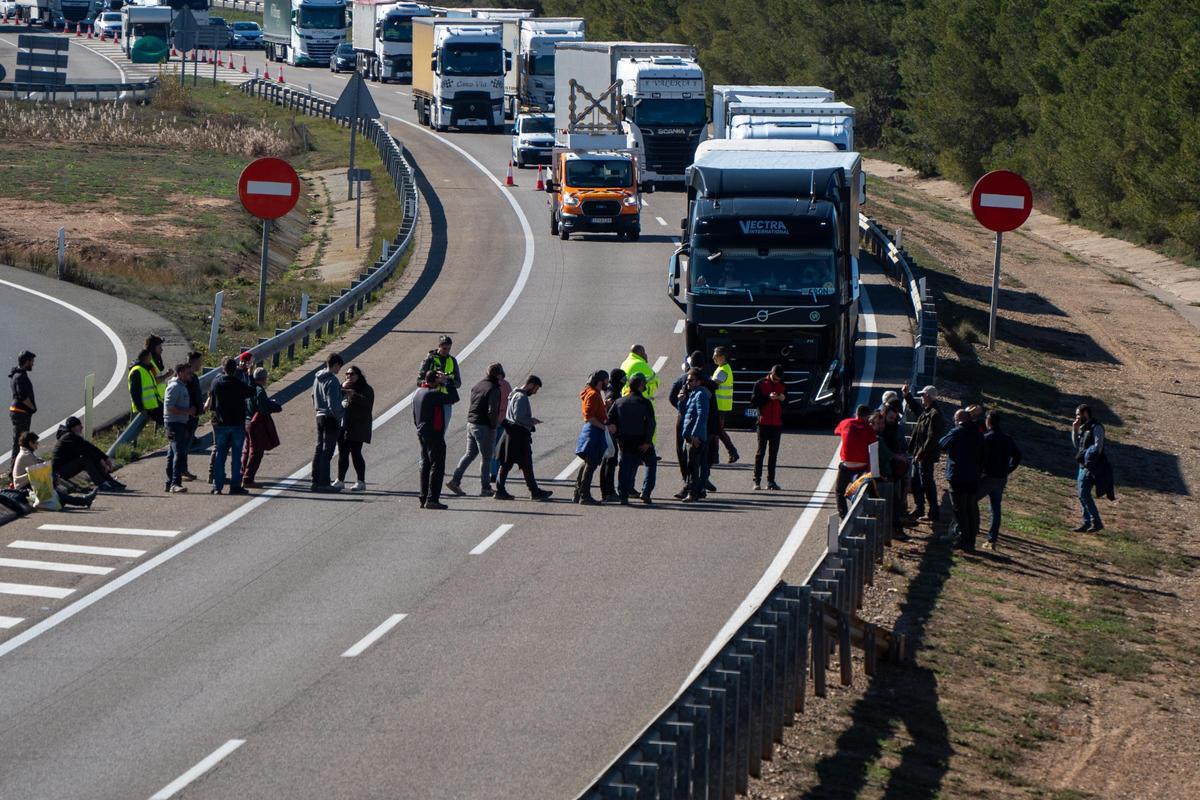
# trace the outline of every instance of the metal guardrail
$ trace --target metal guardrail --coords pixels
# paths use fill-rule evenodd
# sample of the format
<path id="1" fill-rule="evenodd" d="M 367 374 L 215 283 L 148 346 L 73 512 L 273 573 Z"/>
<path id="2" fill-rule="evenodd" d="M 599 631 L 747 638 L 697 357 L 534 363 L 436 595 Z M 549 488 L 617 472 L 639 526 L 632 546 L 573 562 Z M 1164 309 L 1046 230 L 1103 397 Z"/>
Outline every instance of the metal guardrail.
<path id="1" fill-rule="evenodd" d="M 48 96 L 55 102 L 60 95 L 68 95 L 73 102 L 93 96 L 95 100 L 100 100 L 102 94 L 129 95 L 126 99 L 137 101 L 148 101 L 157 89 L 159 82 L 156 77 L 143 81 L 119 83 L 105 83 L 83 82 L 54 85 L 21 82 L 0 83 L 0 96 L 10 95 L 13 100 L 21 99 L 18 95 L 24 95 L 24 100 L 39 95 Z"/>
<path id="2" fill-rule="evenodd" d="M 376 119 L 361 123 L 360 132 L 376 146 L 384 166 L 391 178 L 403 208 L 403 218 L 400 230 L 392 241 L 389 253 L 363 272 L 338 296 L 331 296 L 304 320 L 293 320 L 287 329 L 276 329 L 274 336 L 262 339 L 247 351 L 252 353 L 256 364 L 262 365 L 269 359 L 273 367 L 277 367 L 285 353 L 288 359 L 294 358 L 296 346 L 307 347 L 312 336 L 320 338 L 332 335 L 336 325 L 343 324 L 361 310 L 385 281 L 392 275 L 411 246 L 420 212 L 419 198 L 412 169 L 408 161 L 406 151 Z M 311 115 L 329 118 L 333 104 L 321 98 L 287 87 L 254 78 L 241 85 L 242 91 Z M 135 441 L 148 420 L 139 412 L 107 451 L 110 458 L 120 445 Z M 221 371 L 212 368 L 201 376 L 201 387 L 206 393 Z"/>

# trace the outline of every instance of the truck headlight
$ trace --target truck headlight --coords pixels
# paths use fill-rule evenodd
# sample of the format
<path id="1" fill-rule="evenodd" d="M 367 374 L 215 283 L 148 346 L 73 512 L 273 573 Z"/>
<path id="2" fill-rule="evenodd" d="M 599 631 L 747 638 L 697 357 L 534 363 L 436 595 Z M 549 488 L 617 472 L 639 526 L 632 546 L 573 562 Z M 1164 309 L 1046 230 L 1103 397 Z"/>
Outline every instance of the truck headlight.
<path id="1" fill-rule="evenodd" d="M 623 205 L 627 207 L 637 207 L 639 204 L 639 198 L 635 195 L 631 195 L 624 198 Z"/>
<path id="2" fill-rule="evenodd" d="M 565 194 L 564 197 L 564 205 L 573 207 L 579 205 L 579 200 L 578 196 L 571 194 Z"/>

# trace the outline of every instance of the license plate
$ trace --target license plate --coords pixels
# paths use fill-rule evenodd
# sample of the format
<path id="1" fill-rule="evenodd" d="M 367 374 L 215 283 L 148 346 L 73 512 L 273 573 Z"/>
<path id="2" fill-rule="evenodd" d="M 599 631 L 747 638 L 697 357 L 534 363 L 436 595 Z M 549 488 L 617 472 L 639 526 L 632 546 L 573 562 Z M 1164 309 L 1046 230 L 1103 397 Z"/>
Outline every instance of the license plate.
<path id="1" fill-rule="evenodd" d="M 593 217 L 591 222 L 595 224 L 609 224 L 613 221 L 611 217 Z"/>
<path id="2" fill-rule="evenodd" d="M 746 408 L 744 411 L 745 416 L 748 418 L 756 418 L 760 415 L 758 409 L 754 408 Z"/>
<path id="3" fill-rule="evenodd" d="M 484 126 L 488 123 L 485 120 L 479 119 L 463 119 L 458 122 L 458 127 Z"/>

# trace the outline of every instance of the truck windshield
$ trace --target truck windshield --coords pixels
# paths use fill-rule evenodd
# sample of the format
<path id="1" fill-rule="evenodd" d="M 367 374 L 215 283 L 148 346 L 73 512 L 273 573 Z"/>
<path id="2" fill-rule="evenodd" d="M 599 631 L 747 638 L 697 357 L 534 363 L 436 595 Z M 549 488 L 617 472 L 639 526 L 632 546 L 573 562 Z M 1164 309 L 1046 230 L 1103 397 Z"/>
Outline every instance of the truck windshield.
<path id="1" fill-rule="evenodd" d="M 641 127 L 654 126 L 687 126 L 691 127 L 704 125 L 707 121 L 706 102 L 702 99 L 641 99 L 634 107 L 634 122 Z"/>
<path id="2" fill-rule="evenodd" d="M 529 117 L 521 121 L 520 131 L 522 134 L 537 133 L 552 133 L 554 129 L 554 120 L 550 117 Z"/>
<path id="3" fill-rule="evenodd" d="M 166 5 L 177 11 L 179 11 L 186 7 L 194 11 L 208 11 L 210 6 L 209 0 L 168 0 L 162 5 Z"/>
<path id="4" fill-rule="evenodd" d="M 412 17 L 395 16 L 386 18 L 383 24 L 382 35 L 383 42 L 412 42 Z"/>
<path id="5" fill-rule="evenodd" d="M 530 67 L 530 74 L 542 76 L 550 76 L 554 75 L 555 63 L 555 57 L 553 51 L 552 53 L 541 55 L 536 55 L 532 57 Z"/>
<path id="6" fill-rule="evenodd" d="M 574 188 L 629 188 L 632 184 L 632 166 L 630 160 L 620 159 L 605 160 L 593 159 L 578 159 L 567 162 L 565 185 Z"/>
<path id="7" fill-rule="evenodd" d="M 345 28 L 345 7 L 321 7 L 301 5 L 296 23 L 298 27 L 304 28 L 328 30 Z"/>
<path id="8" fill-rule="evenodd" d="M 800 295 L 831 296 L 835 294 L 835 267 L 833 250 L 821 248 L 719 248 L 715 250 L 697 249 L 693 251 L 689 269 L 693 293 L 707 293 L 750 292 L 752 296 L 767 295 Z"/>
<path id="9" fill-rule="evenodd" d="M 130 35 L 134 38 L 153 36 L 159 37 L 165 40 L 169 37 L 169 27 L 167 23 L 150 22 L 152 23 L 136 23 L 130 26 Z"/>
<path id="10" fill-rule="evenodd" d="M 442 62 L 443 74 L 449 76 L 495 76 L 503 73 L 503 62 L 501 48 L 498 44 L 478 43 L 459 43 L 446 45 L 443 49 Z"/>

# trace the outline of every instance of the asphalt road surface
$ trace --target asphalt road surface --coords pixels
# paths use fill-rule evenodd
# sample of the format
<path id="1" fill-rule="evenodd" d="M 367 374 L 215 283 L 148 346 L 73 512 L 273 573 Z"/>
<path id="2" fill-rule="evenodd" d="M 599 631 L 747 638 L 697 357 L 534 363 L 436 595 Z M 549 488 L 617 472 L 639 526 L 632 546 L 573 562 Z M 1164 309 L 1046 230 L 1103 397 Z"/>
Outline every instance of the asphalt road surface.
<path id="1" fill-rule="evenodd" d="M 72 43 L 68 50 L 68 61 L 67 78 L 68 82 L 88 81 L 93 82 L 112 82 L 125 80 L 129 64 L 118 57 L 116 47 L 107 57 L 88 47 L 94 41 L 68 36 Z M 0 26 L 0 62 L 6 74 L 4 81 L 9 84 L 15 80 L 16 58 L 19 36 L 23 34 L 42 35 L 59 35 L 39 27 L 28 27 L 10 24 Z"/>
<path id="2" fill-rule="evenodd" d="M 434 136 L 413 126 L 407 86 L 372 86 L 377 102 L 421 169 L 425 214 L 415 268 L 403 279 L 406 299 L 362 322 L 359 341 L 346 349 L 376 387 L 376 434 L 367 451 L 369 492 L 317 498 L 303 491 L 312 424 L 304 374 L 287 375 L 275 388 L 295 398 L 277 419 L 284 442 L 262 471 L 284 485 L 246 503 L 194 493 L 163 499 L 159 461 L 143 461 L 126 470 L 136 495 L 108 498 L 91 513 L 60 516 L 93 531 L 46 531 L 45 516 L 0 527 L 0 551 L 10 556 L 32 541 L 146 549 L 143 556 L 72 554 L 72 561 L 113 568 L 107 576 L 0 572 L 0 580 L 63 587 L 70 595 L 36 600 L 0 596 L 0 615 L 21 616 L 0 647 L 0 797 L 562 798 L 578 793 L 672 697 L 785 546 L 797 553 L 784 575 L 801 581 L 822 555 L 833 438 L 826 429 L 788 432 L 781 456 L 780 493 L 750 492 L 751 434 L 734 434 L 744 461 L 713 472 L 720 492 L 701 508 L 675 504 L 589 509 L 568 504 L 569 488 L 549 480 L 569 467 L 579 426 L 578 393 L 590 371 L 619 365 L 633 342 L 643 343 L 670 383 L 684 354 L 678 310 L 664 293 L 666 263 L 677 231 L 656 220 L 679 220 L 682 195 L 664 192 L 650 196 L 639 244 L 598 236 L 562 242 L 548 236 L 546 196 L 533 191 L 534 173 L 521 172 L 515 190 L 499 187 L 508 158 L 509 137 L 461 134 Z M 533 412 L 545 421 L 534 435 L 539 477 L 557 491 L 550 504 L 531 504 L 515 479 L 513 504 L 468 496 L 479 487 L 469 476 L 449 512 L 421 512 L 416 504 L 417 454 L 407 402 L 421 357 L 442 331 L 453 335 L 468 387 L 496 359 L 516 384 L 531 371 L 546 381 Z M 901 381 L 909 359 L 903 317 L 868 317 L 860 358 L 870 385 Z M 673 414 L 662 396 L 658 498 L 668 498 L 680 485 L 669 443 Z M 322 70 L 289 70 L 289 78 L 335 96 L 345 81 Z M 901 308 L 897 293 L 869 272 L 871 306 Z M 451 426 L 449 464 L 462 452 L 466 409 L 458 409 Z"/>

